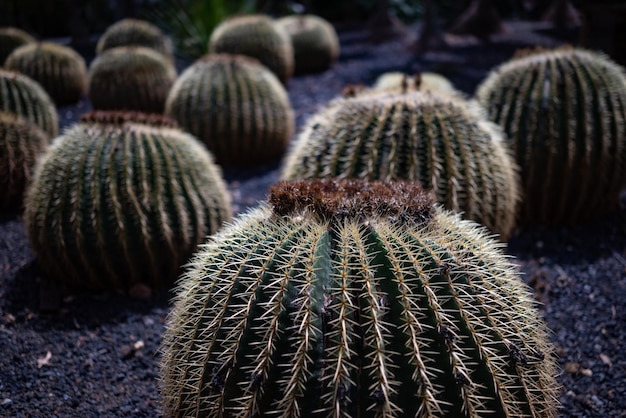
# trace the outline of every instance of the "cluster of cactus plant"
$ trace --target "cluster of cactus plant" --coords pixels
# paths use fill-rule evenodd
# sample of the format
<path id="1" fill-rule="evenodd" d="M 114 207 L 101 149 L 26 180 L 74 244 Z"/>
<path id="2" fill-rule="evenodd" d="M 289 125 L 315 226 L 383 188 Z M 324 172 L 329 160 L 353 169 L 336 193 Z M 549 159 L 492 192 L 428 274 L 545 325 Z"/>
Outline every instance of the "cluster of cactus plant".
<path id="1" fill-rule="evenodd" d="M 517 270 L 483 228 L 470 221 L 464 221 L 432 204 L 433 199 L 413 183 L 387 183 L 329 179 L 281 183 L 272 189 L 268 203 L 250 212 L 213 237 L 193 256 L 179 284 L 162 345 L 161 390 L 166 417 L 260 416 L 503 417 L 555 417 L 558 388 L 553 352 L 544 322 L 534 307 L 531 294 L 518 275 Z"/>
<path id="2" fill-rule="evenodd" d="M 230 198 L 218 167 L 214 163 L 210 154 L 196 138 L 178 129 L 167 127 L 168 122 L 160 124 L 154 116 L 141 118 L 134 116 L 104 116 L 100 113 L 88 116 L 56 139 L 38 165 L 25 198 L 24 220 L 28 236 L 42 269 L 62 284 L 85 289 L 129 289 L 140 283 L 158 289 L 168 288 L 178 276 L 180 267 L 194 251 L 197 244 L 231 218 Z"/>
<path id="3" fill-rule="evenodd" d="M 149 48 L 158 51 L 171 61 L 173 61 L 173 44 L 170 38 L 166 35 L 156 26 L 149 22 L 143 20 L 130 18 L 125 18 L 115 23 L 108 28 L 100 38 L 96 47 L 96 53 L 99 54 L 109 49 L 124 46 L 140 46 Z"/>
<path id="4" fill-rule="evenodd" d="M 417 73 L 412 76 L 401 72 L 387 72 L 380 75 L 370 90 L 378 92 L 400 92 L 404 89 L 424 91 L 433 91 L 441 93 L 458 94 L 458 92 L 450 81 L 440 74 L 429 72 L 425 72 Z"/>
<path id="5" fill-rule="evenodd" d="M 487 110 L 489 118 L 501 125 L 508 138 L 521 171 L 523 201 L 520 218 L 526 223 L 553 224 L 570 224 L 599 217 L 616 208 L 621 190 L 626 179 L 626 78 L 624 69 L 600 53 L 569 47 L 550 50 L 528 50 L 496 68 L 477 89 L 476 98 Z"/>
<path id="6" fill-rule="evenodd" d="M 58 115 L 54 104 L 49 96 L 39 83 L 36 82 L 27 76 L 11 71 L 0 69 L 0 111 L 12 113 L 25 119 L 33 123 L 43 130 L 51 138 L 57 135 L 59 127 Z"/>
<path id="7" fill-rule="evenodd" d="M 515 165 L 503 141 L 501 130 L 494 124 L 484 119 L 480 108 L 452 95 L 442 95 L 429 92 L 408 92 L 404 94 L 370 94 L 336 100 L 309 120 L 285 159 L 281 175 L 282 179 L 335 178 L 362 178 L 372 180 L 404 180 L 418 182 L 427 189 L 433 190 L 439 202 L 452 211 L 463 212 L 463 216 L 481 223 L 506 240 L 515 224 L 518 195 L 518 179 Z"/>
<path id="8" fill-rule="evenodd" d="M 11 113 L 0 111 L 0 211 L 12 211 L 20 208 L 24 192 L 32 174 L 37 158 L 43 153 L 49 142 L 49 136 L 32 123 Z"/>
<path id="9" fill-rule="evenodd" d="M 244 15 L 230 18 L 218 25 L 211 35 L 209 42 L 209 52 L 215 53 L 240 54 L 255 58 L 268 68 L 285 84 L 294 73 L 294 52 L 289 35 L 269 17 L 264 15 Z"/>
<path id="10" fill-rule="evenodd" d="M 196 61 L 177 79 L 171 90 L 167 100 L 165 114 L 177 120 L 182 127 L 202 140 L 215 156 L 216 160 L 220 165 L 231 166 L 239 166 L 264 162 L 280 157 L 284 152 L 294 131 L 295 120 L 292 108 L 286 91 L 278 79 L 269 70 L 254 59 L 240 55 L 220 54 L 209 54 Z"/>
<path id="11" fill-rule="evenodd" d="M 97 56 L 90 65 L 88 81 L 88 97 L 94 109 L 101 110 L 131 110 L 152 113 L 162 113 L 170 89 L 176 78 L 176 70 L 172 62 L 159 53 L 150 48 L 131 46 L 123 46 L 109 49 Z"/>
<path id="12" fill-rule="evenodd" d="M 322 18 L 314 15 L 294 15 L 281 18 L 276 21 L 276 25 L 281 26 L 290 37 L 294 53 L 295 70 L 295 74 L 312 73 L 319 72 L 327 70 L 338 58 L 340 51 L 340 47 L 338 37 L 336 31 L 330 23 Z"/>
<path id="13" fill-rule="evenodd" d="M 57 105 L 63 105 L 78 102 L 84 95 L 87 88 L 87 71 L 85 61 L 79 54 L 70 47 L 50 42 L 33 42 L 22 46 L 13 51 L 6 60 L 4 65 L 6 69 L 22 73 L 36 81 L 42 86 Z"/>
<path id="14" fill-rule="evenodd" d="M 12 27 L 0 27 L 0 68 L 6 59 L 11 53 L 14 50 L 19 47 L 28 43 L 35 42 L 35 39 L 28 33 L 18 28 Z"/>

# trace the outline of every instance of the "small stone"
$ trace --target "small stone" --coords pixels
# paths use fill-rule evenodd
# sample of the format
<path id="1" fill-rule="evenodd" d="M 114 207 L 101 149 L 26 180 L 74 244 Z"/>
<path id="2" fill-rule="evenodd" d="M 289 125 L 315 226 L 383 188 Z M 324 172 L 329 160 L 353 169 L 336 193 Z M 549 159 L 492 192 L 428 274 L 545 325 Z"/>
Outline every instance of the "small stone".
<path id="1" fill-rule="evenodd" d="M 152 295 L 152 291 L 149 287 L 142 283 L 137 283 L 129 289 L 129 296 L 134 299 L 141 300 L 147 300 L 151 299 Z"/>
<path id="2" fill-rule="evenodd" d="M 6 398 L 2 400 L 1 405 L 4 406 L 8 405 L 12 403 L 12 400 L 8 398 Z"/>

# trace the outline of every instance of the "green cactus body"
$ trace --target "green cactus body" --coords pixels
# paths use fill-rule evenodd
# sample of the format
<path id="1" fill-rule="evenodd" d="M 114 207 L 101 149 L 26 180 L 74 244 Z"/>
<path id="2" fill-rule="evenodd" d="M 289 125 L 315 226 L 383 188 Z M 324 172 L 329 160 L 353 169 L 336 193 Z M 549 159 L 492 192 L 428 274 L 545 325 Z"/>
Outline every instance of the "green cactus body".
<path id="1" fill-rule="evenodd" d="M 13 211 L 21 207 L 24 192 L 29 181 L 37 159 L 45 150 L 49 142 L 48 136 L 34 124 L 13 114 L 0 111 L 0 211 Z"/>
<path id="2" fill-rule="evenodd" d="M 179 274 L 179 269 L 207 234 L 212 234 L 231 218 L 230 199 L 220 172 L 207 151 L 195 138 L 177 129 L 132 122 L 109 123 L 120 117 L 106 117 L 106 123 L 98 123 L 92 114 L 86 121 L 76 124 L 56 139 L 37 167 L 32 184 L 26 195 L 24 220 L 29 239 L 43 270 L 64 284 L 85 289 L 128 289 L 140 282 L 158 290 L 169 287 Z"/>
<path id="3" fill-rule="evenodd" d="M 12 27 L 0 27 L 0 68 L 8 56 L 17 48 L 28 43 L 35 42 L 35 38 L 26 32 L 20 29 Z"/>
<path id="4" fill-rule="evenodd" d="M 256 164 L 278 158 L 283 154 L 294 131 L 295 120 L 293 111 L 286 91 L 276 77 L 256 60 L 243 56 L 224 54 L 210 54 L 198 60 L 177 79 L 168 97 L 165 114 L 177 120 L 182 127 L 202 140 L 213 153 L 218 163 L 227 166 L 238 166 Z"/>
<path id="5" fill-rule="evenodd" d="M 461 94 L 454 87 L 452 83 L 446 78 L 436 73 L 428 72 L 417 73 L 413 76 L 400 72 L 388 72 L 380 75 L 375 82 L 371 90 L 378 92 L 400 92 L 404 89 L 410 90 L 429 91 L 452 94 Z"/>
<path id="6" fill-rule="evenodd" d="M 375 417 L 555 417 L 558 386 L 555 379 L 555 364 L 545 325 L 533 305 L 532 298 L 513 265 L 481 227 L 432 206 L 431 198 L 414 184 L 327 180 L 282 183 L 271 190 L 270 203 L 246 214 L 212 238 L 194 255 L 179 284 L 162 345 L 161 379 L 165 413 L 168 417 L 268 416 Z"/>
<path id="7" fill-rule="evenodd" d="M 159 52 L 165 56 L 168 60 L 173 61 L 173 44 L 170 38 L 163 33 L 158 27 L 147 21 L 137 19 L 127 18 L 119 21 L 109 27 L 100 38 L 96 47 L 96 53 L 99 54 L 109 49 L 124 46 L 140 46 L 149 48 Z"/>
<path id="8" fill-rule="evenodd" d="M 5 61 L 5 68 L 24 74 L 36 81 L 42 86 L 57 105 L 64 105 L 78 102 L 84 95 L 87 88 L 87 71 L 84 59 L 75 51 L 67 46 L 47 42 L 35 43 L 25 44 L 13 51 Z"/>
<path id="9" fill-rule="evenodd" d="M 44 89 L 36 82 L 27 76 L 11 71 L 0 69 L 0 111 L 12 113 L 25 119 L 33 123 L 39 127 L 51 137 L 55 137 L 58 133 L 59 125 L 57 112 L 54 104 Z"/>
<path id="10" fill-rule="evenodd" d="M 463 217 L 478 221 L 506 239 L 514 226 L 518 199 L 518 184 L 516 168 L 503 142 L 501 133 L 497 126 L 483 119 L 479 108 L 452 96 L 429 93 L 412 92 L 405 94 L 369 94 L 364 96 L 337 100 L 310 119 L 285 159 L 281 179 L 335 178 L 363 178 L 371 180 L 406 180 L 420 183 L 424 187 L 435 192 L 438 201 L 448 209 L 464 213 Z"/>
<path id="11" fill-rule="evenodd" d="M 294 52 L 289 35 L 268 16 L 260 15 L 247 15 L 230 18 L 218 25 L 211 35 L 209 42 L 209 52 L 214 53 L 239 54 L 255 58 L 272 71 L 283 83 L 287 82 L 294 72 Z"/>
<path id="12" fill-rule="evenodd" d="M 170 89 L 176 78 L 176 70 L 172 63 L 163 57 L 163 55 L 149 48 L 129 46 L 109 49 L 97 56 L 91 64 L 89 71 L 88 86 L 88 96 L 95 110 L 131 110 L 152 113 L 162 113 Z"/>
<path id="13" fill-rule="evenodd" d="M 293 48 L 295 64 L 295 73 L 297 74 L 321 72 L 327 70 L 338 58 L 340 51 L 340 46 L 337 34 L 332 25 L 327 21 L 317 16 L 311 15 L 300 15 L 296 16 L 288 16 L 277 20 L 276 25 L 280 26 L 289 34 Z"/>
<path id="14" fill-rule="evenodd" d="M 489 118 L 501 125 L 507 136 L 521 171 L 523 202 L 521 210 L 522 221 L 526 223 L 564 225 L 597 218 L 616 208 L 621 190 L 626 179 L 626 79 L 624 69 L 599 53 L 573 48 L 561 48 L 554 50 L 528 51 L 495 69 L 477 89 L 476 98 L 487 110 Z"/>

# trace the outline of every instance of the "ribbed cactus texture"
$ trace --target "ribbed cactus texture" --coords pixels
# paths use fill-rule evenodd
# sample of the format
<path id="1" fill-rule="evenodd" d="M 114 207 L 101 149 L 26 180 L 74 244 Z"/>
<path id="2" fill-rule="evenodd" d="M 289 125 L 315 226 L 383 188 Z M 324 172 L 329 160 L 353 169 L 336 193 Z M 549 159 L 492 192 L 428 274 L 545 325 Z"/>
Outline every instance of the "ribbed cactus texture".
<path id="1" fill-rule="evenodd" d="M 435 193 L 437 200 L 447 208 L 456 212 L 462 211 L 467 219 L 476 220 L 506 239 L 514 226 L 518 199 L 518 182 L 516 167 L 503 142 L 501 132 L 496 125 L 483 119 L 479 108 L 453 96 L 430 93 L 411 92 L 406 94 L 369 94 L 365 96 L 336 100 L 309 120 L 284 162 L 281 179 L 336 178 L 362 178 L 372 180 L 406 180 L 416 182 Z"/>
<path id="2" fill-rule="evenodd" d="M 13 211 L 21 207 L 24 192 L 29 181 L 37 159 L 44 151 L 49 141 L 48 136 L 34 124 L 11 113 L 0 111 L 0 211 Z"/>
<path id="3" fill-rule="evenodd" d="M 28 33 L 18 28 L 12 27 L 0 27 L 0 66 L 1 68 L 5 60 L 13 50 L 27 43 L 35 42 L 35 39 Z"/>
<path id="4" fill-rule="evenodd" d="M 42 86 L 57 105 L 64 105 L 77 102 L 85 95 L 87 88 L 87 71 L 85 60 L 75 51 L 69 47 L 49 42 L 33 42 L 20 47 L 13 51 L 5 61 L 4 68 L 25 74 L 36 81 Z"/>
<path id="5" fill-rule="evenodd" d="M 268 16 L 260 15 L 244 15 L 230 18 L 218 25 L 212 33 L 209 42 L 209 52 L 214 53 L 241 54 L 255 58 L 268 68 L 285 84 L 294 73 L 294 52 L 289 35 Z"/>
<path id="6" fill-rule="evenodd" d="M 256 60 L 243 56 L 224 54 L 210 54 L 194 62 L 176 81 L 167 99 L 165 114 L 177 120 L 182 127 L 202 140 L 213 153 L 219 165 L 238 166 L 262 163 L 280 157 L 284 152 L 294 131 L 295 122 L 294 115 L 286 90 L 275 76 Z"/>
<path id="7" fill-rule="evenodd" d="M 124 46 L 143 46 L 158 51 L 170 60 L 173 60 L 173 44 L 170 38 L 166 35 L 156 26 L 149 22 L 139 19 L 127 18 L 110 25 L 100 38 L 96 47 L 96 53 L 100 54 L 106 50 L 117 47 Z"/>
<path id="8" fill-rule="evenodd" d="M 22 117 L 38 126 L 52 138 L 57 135 L 59 127 L 58 117 L 55 105 L 41 85 L 27 76 L 11 71 L 0 69 L 0 111 L 4 111 Z"/>
<path id="9" fill-rule="evenodd" d="M 199 248 L 179 283 L 164 337 L 161 373 L 165 417 L 272 416 L 295 417 L 552 417 L 556 415 L 555 364 L 546 329 L 516 268 L 480 227 L 432 206 L 431 200 L 415 185 L 356 181 L 316 180 L 275 185 L 269 203 L 246 214 Z"/>
<path id="10" fill-rule="evenodd" d="M 276 24 L 281 27 L 289 34 L 294 52 L 295 66 L 295 73 L 297 74 L 321 72 L 327 70 L 338 58 L 340 51 L 340 46 L 337 34 L 333 26 L 327 21 L 320 17 L 313 15 L 295 15 L 281 18 L 276 21 Z"/>
<path id="11" fill-rule="evenodd" d="M 422 72 L 411 75 L 400 72 L 388 72 L 380 75 L 376 80 L 372 88 L 373 91 L 382 92 L 399 92 L 403 89 L 425 91 L 433 91 L 441 93 L 447 93 L 458 94 L 452 83 L 446 78 L 439 74 L 430 72 Z"/>
<path id="12" fill-rule="evenodd" d="M 109 49 L 97 56 L 91 64 L 89 71 L 88 86 L 88 96 L 95 110 L 132 110 L 151 113 L 162 113 L 170 89 L 176 78 L 176 70 L 173 64 L 161 54 L 149 48 L 130 46 Z"/>
<path id="13" fill-rule="evenodd" d="M 130 122 L 111 124 L 109 117 L 104 124 L 93 121 L 78 123 L 57 138 L 38 166 L 26 197 L 24 219 L 29 239 L 43 270 L 63 284 L 85 289 L 129 289 L 140 282 L 158 290 L 169 287 L 179 274 L 179 269 L 207 234 L 213 233 L 231 218 L 230 199 L 220 172 L 207 151 L 194 137 L 177 129 Z"/>
<path id="14" fill-rule="evenodd" d="M 490 119 L 502 125 L 521 170 L 523 198 L 521 217 L 524 223 L 564 225 L 600 217 L 617 207 L 620 192 L 626 180 L 626 78 L 624 69 L 600 53 L 568 47 L 552 50 L 528 51 L 495 69 L 479 87 L 476 94 L 477 100 L 487 109 Z"/>

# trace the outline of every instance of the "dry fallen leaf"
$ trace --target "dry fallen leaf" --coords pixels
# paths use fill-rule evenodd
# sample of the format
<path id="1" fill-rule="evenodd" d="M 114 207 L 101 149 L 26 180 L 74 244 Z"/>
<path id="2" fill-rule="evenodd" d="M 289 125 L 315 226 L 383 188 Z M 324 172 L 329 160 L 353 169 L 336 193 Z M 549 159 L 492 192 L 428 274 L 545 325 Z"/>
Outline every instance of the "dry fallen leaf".
<path id="1" fill-rule="evenodd" d="M 45 365 L 48 365 L 52 355 L 50 351 L 48 351 L 44 356 L 37 359 L 37 367 L 40 368 Z"/>

